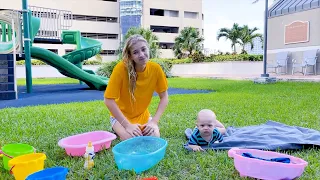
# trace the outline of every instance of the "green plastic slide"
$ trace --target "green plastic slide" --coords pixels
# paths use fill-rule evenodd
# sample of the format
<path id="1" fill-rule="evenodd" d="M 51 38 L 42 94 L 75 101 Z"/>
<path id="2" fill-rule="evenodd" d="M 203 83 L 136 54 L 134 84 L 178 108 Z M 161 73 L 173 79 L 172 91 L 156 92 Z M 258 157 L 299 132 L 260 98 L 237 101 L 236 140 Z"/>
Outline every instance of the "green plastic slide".
<path id="1" fill-rule="evenodd" d="M 90 70 L 86 70 L 82 69 L 82 62 L 98 54 L 101 49 L 102 43 L 96 40 L 88 38 L 82 37 L 80 31 L 64 31 L 62 34 L 62 42 L 68 44 L 77 44 L 77 49 L 63 56 L 62 57 L 46 49 L 41 48 L 32 46 L 31 49 L 31 56 L 36 59 L 40 60 L 54 67 L 62 74 L 68 77 L 74 78 L 84 82 L 91 88 L 101 90 L 105 90 L 108 83 L 108 78 L 96 75 Z M 31 28 L 30 26 L 31 34 L 31 38 L 32 42 L 39 29 L 40 25 L 40 19 L 35 17 L 31 17 Z"/>
<path id="2" fill-rule="evenodd" d="M 42 48 L 36 47 L 31 47 L 31 56 L 48 64 L 54 67 L 60 71 L 60 73 L 66 76 L 73 78 L 78 79 L 86 83 L 89 87 L 94 88 L 100 90 L 105 90 L 108 81 L 107 79 L 103 79 L 99 76 L 88 73 L 65 59 L 54 53 L 48 50 Z"/>

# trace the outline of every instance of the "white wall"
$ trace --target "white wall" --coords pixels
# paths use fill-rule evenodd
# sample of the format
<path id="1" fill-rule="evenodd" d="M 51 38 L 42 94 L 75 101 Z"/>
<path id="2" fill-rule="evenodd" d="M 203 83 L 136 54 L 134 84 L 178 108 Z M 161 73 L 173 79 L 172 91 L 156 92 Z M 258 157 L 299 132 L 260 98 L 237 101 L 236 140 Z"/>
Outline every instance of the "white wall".
<path id="1" fill-rule="evenodd" d="M 181 64 L 177 64 L 173 65 L 171 72 L 173 76 L 199 76 L 222 75 L 254 75 L 259 76 L 263 71 L 263 62 L 212 62 L 210 63 L 203 63 Z M 47 77 L 65 77 L 59 73 L 56 69 L 50 66 L 32 66 L 32 78 Z M 25 66 L 17 66 L 17 78 L 25 78 Z M 98 70 L 99 64 L 94 66 L 83 66 L 83 69 L 90 69 L 94 71 Z"/>
<path id="2" fill-rule="evenodd" d="M 263 71 L 263 62 L 235 62 L 232 61 L 228 62 L 217 62 L 203 63 L 181 64 L 177 64 L 172 67 L 172 71 L 171 71 L 174 76 L 184 76 L 197 75 L 195 76 L 204 75 L 256 75 L 260 75 Z"/>

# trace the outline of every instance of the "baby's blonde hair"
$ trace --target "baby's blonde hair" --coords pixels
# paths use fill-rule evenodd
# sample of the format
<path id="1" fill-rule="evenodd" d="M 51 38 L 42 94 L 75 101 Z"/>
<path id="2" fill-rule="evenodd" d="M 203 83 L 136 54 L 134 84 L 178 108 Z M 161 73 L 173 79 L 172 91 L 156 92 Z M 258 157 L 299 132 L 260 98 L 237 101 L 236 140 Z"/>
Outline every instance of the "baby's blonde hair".
<path id="1" fill-rule="evenodd" d="M 148 44 L 144 37 L 138 34 L 136 34 L 131 36 L 130 36 L 125 43 L 122 55 L 123 57 L 123 61 L 126 66 L 128 72 L 129 88 L 129 92 L 132 100 L 135 101 L 134 93 L 136 86 L 137 74 L 135 68 L 135 62 L 130 58 L 131 54 L 131 52 L 130 52 L 132 48 L 137 42 L 141 41 L 145 42 L 148 47 Z"/>
<path id="2" fill-rule="evenodd" d="M 216 120 L 216 115 L 212 110 L 208 109 L 203 109 L 201 110 L 200 110 L 197 116 L 197 121 L 198 121 L 204 117 L 207 118 L 214 120 L 212 121 Z"/>

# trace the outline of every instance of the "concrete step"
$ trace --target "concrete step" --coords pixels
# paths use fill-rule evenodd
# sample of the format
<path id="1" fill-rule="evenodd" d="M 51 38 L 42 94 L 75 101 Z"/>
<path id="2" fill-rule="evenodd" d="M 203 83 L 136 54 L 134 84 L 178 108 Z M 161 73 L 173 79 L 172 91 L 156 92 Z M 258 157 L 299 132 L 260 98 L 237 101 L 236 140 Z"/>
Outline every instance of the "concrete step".
<path id="1" fill-rule="evenodd" d="M 14 76 L 12 75 L 1 75 L 0 73 L 0 83 L 14 83 Z"/>
<path id="2" fill-rule="evenodd" d="M 0 83 L 0 92 L 9 91 L 14 91 L 15 90 L 15 86 L 14 83 Z"/>
<path id="3" fill-rule="evenodd" d="M 13 75 L 14 73 L 14 68 L 1 68 L 0 66 L 0 75 Z"/>
<path id="4" fill-rule="evenodd" d="M 0 60 L 0 67 L 3 68 L 14 67 L 14 61 L 12 60 Z"/>
<path id="5" fill-rule="evenodd" d="M 7 91 L 1 92 L 0 90 L 0 100 L 12 100 L 17 98 L 16 92 L 14 91 Z"/>

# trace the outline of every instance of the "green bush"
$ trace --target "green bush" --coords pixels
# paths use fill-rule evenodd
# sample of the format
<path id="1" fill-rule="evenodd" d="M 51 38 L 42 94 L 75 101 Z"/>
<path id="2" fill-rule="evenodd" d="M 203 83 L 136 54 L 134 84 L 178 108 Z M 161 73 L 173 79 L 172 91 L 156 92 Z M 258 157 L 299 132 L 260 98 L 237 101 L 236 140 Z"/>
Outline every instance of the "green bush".
<path id="1" fill-rule="evenodd" d="M 84 61 L 83 65 L 101 65 L 102 63 L 98 60 L 86 60 L 88 61 Z M 44 62 L 36 59 L 32 59 L 31 62 L 32 65 L 48 65 Z M 17 61 L 17 63 L 15 64 L 20 65 L 25 65 L 25 60 L 20 60 L 22 61 Z"/>
<path id="2" fill-rule="evenodd" d="M 116 61 L 108 62 L 102 64 L 102 66 L 100 66 L 96 72 L 98 75 L 103 76 L 110 78 L 111 75 L 115 66 L 121 61 L 119 60 Z M 158 63 L 161 67 L 165 73 L 167 78 L 168 78 L 172 77 L 171 72 L 170 73 L 172 66 L 172 62 L 171 60 L 163 59 L 150 59 L 150 61 Z"/>
<path id="3" fill-rule="evenodd" d="M 39 60 L 33 59 L 31 61 L 32 66 L 33 65 L 48 65 L 44 62 Z M 25 65 L 25 60 L 20 60 L 22 61 L 18 61 L 17 60 L 16 65 Z"/>
<path id="4" fill-rule="evenodd" d="M 204 61 L 207 62 L 215 62 L 232 61 L 262 61 L 263 57 L 262 55 L 257 55 L 239 54 L 233 55 L 229 54 L 231 55 L 212 55 L 208 57 L 206 57 Z"/>
<path id="5" fill-rule="evenodd" d="M 110 78 L 111 75 L 114 68 L 118 63 L 119 62 L 121 61 L 119 60 L 115 61 L 114 61 L 103 63 L 102 62 L 102 66 L 99 67 L 96 72 L 98 75 L 103 76 Z"/>
<path id="6" fill-rule="evenodd" d="M 189 56 L 192 60 L 192 62 L 196 62 L 194 63 L 200 62 L 204 62 L 206 57 L 205 56 L 205 55 L 200 52 L 197 52 L 193 53 L 193 54 Z"/>
<path id="7" fill-rule="evenodd" d="M 169 60 L 153 59 L 152 59 L 149 61 L 155 62 L 159 64 L 166 75 L 167 79 L 168 78 L 172 77 L 171 70 L 172 66 L 172 62 Z"/>
<path id="8" fill-rule="evenodd" d="M 86 60 L 88 61 L 84 61 L 83 65 L 100 65 L 103 63 L 101 61 L 97 60 Z"/>

